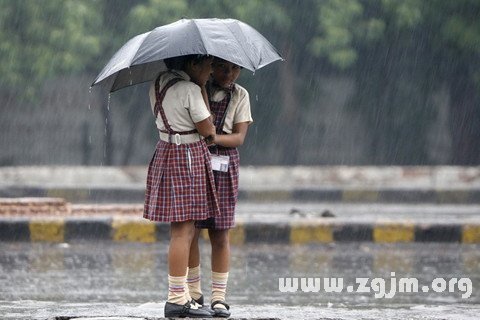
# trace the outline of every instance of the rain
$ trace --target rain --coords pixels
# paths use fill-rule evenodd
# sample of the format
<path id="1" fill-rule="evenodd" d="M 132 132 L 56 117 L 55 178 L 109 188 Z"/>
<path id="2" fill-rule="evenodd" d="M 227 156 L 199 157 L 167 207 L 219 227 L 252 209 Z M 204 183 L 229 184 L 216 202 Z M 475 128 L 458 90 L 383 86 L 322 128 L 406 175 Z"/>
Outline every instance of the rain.
<path id="1" fill-rule="evenodd" d="M 115 238 L 117 218 L 141 224 L 147 169 L 159 138 L 148 95 L 151 82 L 133 85 L 134 68 L 126 69 L 131 85 L 111 93 L 107 85 L 92 84 L 113 55 L 131 38 L 184 18 L 231 18 L 247 23 L 268 39 L 282 58 L 254 71 L 244 67 L 237 82 L 248 91 L 253 119 L 241 148 L 239 199 L 236 212 L 237 226 L 232 232 L 232 276 L 228 286 L 233 318 L 366 319 L 435 319 L 475 319 L 479 311 L 480 167 L 480 1 L 350 0 L 346 1 L 204 0 L 58 0 L 24 1 L 0 0 L 0 286 L 0 319 L 68 319 L 82 316 L 162 318 L 165 296 L 167 238 L 156 229 L 153 244 L 128 233 L 120 244 Z M 279 278 L 343 277 L 351 283 L 355 277 L 383 277 L 388 284 L 394 271 L 397 277 L 417 277 L 421 282 L 469 278 L 473 288 L 470 298 L 463 299 L 458 286 L 439 294 L 432 292 L 375 299 L 372 293 L 281 293 L 278 288 Z M 57 239 L 36 233 L 30 221 L 54 221 Z M 204 274 L 209 274 L 210 248 L 205 240 L 201 245 Z M 77 223 L 91 232 L 83 238 L 68 234 Z M 203 290 L 209 291 L 207 277 Z M 48 226 L 38 229 L 48 234 Z"/>

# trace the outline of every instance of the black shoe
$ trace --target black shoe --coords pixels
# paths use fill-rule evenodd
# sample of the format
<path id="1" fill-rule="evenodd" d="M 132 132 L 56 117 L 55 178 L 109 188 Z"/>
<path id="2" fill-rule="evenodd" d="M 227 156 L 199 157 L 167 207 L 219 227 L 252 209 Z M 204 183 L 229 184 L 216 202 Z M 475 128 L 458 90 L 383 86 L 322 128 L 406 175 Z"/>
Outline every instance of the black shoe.
<path id="1" fill-rule="evenodd" d="M 192 300 L 198 304 L 203 306 L 204 304 L 204 296 L 202 295 L 197 299 L 192 298 Z"/>
<path id="2" fill-rule="evenodd" d="M 214 317 L 226 318 L 230 317 L 231 314 L 229 310 L 230 308 L 228 304 L 224 301 L 216 301 L 211 304 L 211 307 L 214 312 L 215 312 Z M 220 308 L 216 308 L 214 307 L 218 304 L 222 304 L 221 305 L 225 306 L 226 309 Z"/>
<path id="3" fill-rule="evenodd" d="M 210 315 L 214 316 L 215 315 L 215 311 L 212 310 L 208 305 L 204 305 L 204 296 L 202 295 L 197 299 L 193 299 L 192 297 L 192 302 L 196 304 L 199 309 L 205 310 L 210 313 Z"/>
<path id="4" fill-rule="evenodd" d="M 211 313 L 205 310 L 201 309 L 192 309 L 190 301 L 184 305 L 174 304 L 166 301 L 164 311 L 164 318 L 183 318 L 187 317 L 192 318 L 210 318 L 212 317 Z"/>

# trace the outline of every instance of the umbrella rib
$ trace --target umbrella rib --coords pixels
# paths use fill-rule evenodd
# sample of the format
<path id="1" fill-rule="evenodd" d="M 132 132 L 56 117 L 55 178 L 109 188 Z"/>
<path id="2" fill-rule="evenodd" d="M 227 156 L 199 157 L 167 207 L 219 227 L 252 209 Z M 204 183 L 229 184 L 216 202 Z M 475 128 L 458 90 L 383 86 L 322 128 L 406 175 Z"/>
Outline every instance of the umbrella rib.
<path id="1" fill-rule="evenodd" d="M 112 86 L 113 88 L 117 82 L 118 77 L 119 73 L 123 70 L 129 69 L 133 60 L 135 59 L 137 55 L 135 54 L 128 62 L 128 66 L 121 69 L 120 69 L 114 73 L 115 77 L 113 77 Z M 94 81 L 93 84 L 94 85 L 103 81 L 109 78 L 111 75 L 108 76 L 99 81 L 98 80 L 98 79 L 102 73 L 103 72 L 101 72 Z M 148 32 L 145 32 L 149 34 L 145 36 L 140 43 L 138 47 L 140 47 L 151 32 L 152 31 Z M 133 40 L 136 37 L 132 38 L 129 41 Z M 135 36 L 138 37 L 142 35 L 140 35 Z M 117 53 L 118 55 L 118 50 Z"/>
<path id="2" fill-rule="evenodd" d="M 205 43 L 204 39 L 205 40 L 202 33 L 195 20 L 193 20 L 193 23 L 198 33 L 201 38 L 202 41 L 201 42 L 203 45 L 205 51 L 208 56 L 209 54 L 209 53 L 206 47 L 205 48 Z"/>
<path id="3" fill-rule="evenodd" d="M 250 65 L 253 69 L 254 72 L 256 70 L 254 61 L 252 61 L 244 48 L 242 46 L 242 50 L 243 52 L 245 57 L 250 61 Z M 198 33 L 201 38 L 203 44 L 206 44 L 205 39 L 202 33 L 195 20 L 194 19 L 193 23 L 198 32 Z M 234 34 L 231 29 L 226 23 L 222 21 L 222 23 L 230 33 L 233 37 L 234 35 Z M 206 54 L 209 54 L 209 51 L 204 47 Z"/>
<path id="4" fill-rule="evenodd" d="M 244 47 L 245 46 L 241 46 L 242 50 L 243 50 L 244 54 L 248 59 L 250 62 L 250 63 L 254 70 L 253 70 L 254 72 L 257 68 L 255 66 L 255 62 L 253 61 L 252 60 L 246 51 Z M 230 32 L 232 35 L 233 36 L 235 35 L 231 28 L 223 21 L 222 22 L 225 26 Z"/>
<path id="5" fill-rule="evenodd" d="M 132 67 L 132 63 L 138 56 L 139 50 L 137 49 L 135 53 L 129 62 L 127 67 L 121 70 L 126 70 L 131 68 Z M 147 35 L 143 38 L 138 47 L 139 49 L 143 44 L 150 35 L 152 32 L 153 31 L 149 31 Z M 119 73 L 118 72 L 116 78 L 115 76 L 115 80 L 113 83 L 112 88 L 117 82 L 117 81 Z M 121 71 L 120 69 L 119 72 Z"/>

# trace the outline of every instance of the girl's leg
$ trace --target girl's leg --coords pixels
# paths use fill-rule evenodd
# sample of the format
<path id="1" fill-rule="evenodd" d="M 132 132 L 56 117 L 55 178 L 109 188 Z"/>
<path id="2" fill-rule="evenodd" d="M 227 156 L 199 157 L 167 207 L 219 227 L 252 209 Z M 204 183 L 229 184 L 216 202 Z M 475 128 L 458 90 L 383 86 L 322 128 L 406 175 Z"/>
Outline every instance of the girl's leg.
<path id="1" fill-rule="evenodd" d="M 171 235 L 168 255 L 169 275 L 169 287 L 168 302 L 176 304 L 183 304 L 187 303 L 187 299 L 185 295 L 185 289 L 188 261 L 189 253 L 194 234 L 194 221 L 187 221 L 185 222 L 175 222 L 171 223 L 170 235 Z"/>
<path id="2" fill-rule="evenodd" d="M 194 236 L 194 221 L 185 222 L 171 223 L 171 236 L 168 256 L 169 272 L 169 289 L 168 300 L 165 304 L 164 314 L 166 318 L 208 318 L 212 317 L 212 312 L 198 308 L 195 304 L 191 304 L 187 297 L 186 284 L 188 262 L 191 244 Z"/>
<path id="3" fill-rule="evenodd" d="M 189 258 L 187 280 L 186 278 L 189 295 L 201 304 L 203 304 L 203 298 L 200 298 L 203 296 L 201 288 L 200 258 L 199 245 L 199 238 L 201 229 L 195 227 L 195 233 L 191 244 Z"/>
<path id="4" fill-rule="evenodd" d="M 224 273 L 229 271 L 230 254 L 229 233 L 229 229 L 221 230 L 217 230 L 209 229 L 209 234 L 212 250 L 212 271 L 220 273 Z"/>
<path id="5" fill-rule="evenodd" d="M 191 245 L 189 255 L 189 259 L 188 266 L 189 268 L 193 268 L 199 265 L 200 263 L 199 241 L 199 237 L 200 235 L 201 229 L 195 227 L 195 231 L 193 239 Z"/>
<path id="6" fill-rule="evenodd" d="M 228 229 L 226 230 L 209 230 L 209 234 L 212 248 L 212 293 L 211 302 L 221 301 L 225 301 L 225 297 L 228 279 L 230 256 L 230 249 Z M 221 304 L 217 304 L 214 308 L 225 308 L 225 306 Z"/>

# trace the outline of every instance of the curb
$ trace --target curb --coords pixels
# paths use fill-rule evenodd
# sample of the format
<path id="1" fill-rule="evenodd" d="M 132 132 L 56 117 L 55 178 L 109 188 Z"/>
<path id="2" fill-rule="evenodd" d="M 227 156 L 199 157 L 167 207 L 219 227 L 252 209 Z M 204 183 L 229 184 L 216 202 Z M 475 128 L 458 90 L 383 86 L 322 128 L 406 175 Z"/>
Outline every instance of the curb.
<path id="1" fill-rule="evenodd" d="M 270 244 L 305 244 L 346 242 L 403 243 L 422 242 L 444 242 L 470 244 L 480 243 L 480 223 L 467 223 L 461 224 L 381 222 L 369 223 L 332 222 L 324 221 L 311 220 L 303 222 L 277 223 L 253 223 L 237 222 L 237 226 L 229 232 L 232 245 L 257 244 L 263 243 Z M 154 223 L 141 218 L 121 217 L 77 218 L 52 217 L 36 218 L 0 218 L 0 241 L 58 242 L 96 241 L 101 240 L 120 242 L 129 242 L 152 243 L 169 240 L 169 223 Z M 203 231 L 202 236 L 207 239 L 207 232 Z"/>
<path id="2" fill-rule="evenodd" d="M 99 317 L 77 316 L 57 316 L 52 318 L 48 318 L 47 320 L 130 320 L 128 319 L 137 320 L 169 320 L 174 318 L 154 317 L 150 317 L 124 316 L 120 317 L 112 316 L 114 317 L 106 316 Z M 274 318 L 268 317 L 270 318 L 228 318 L 231 320 L 280 320 L 280 318 Z M 205 319 L 210 319 L 208 318 L 200 318 L 200 320 Z M 327 318 L 323 318 L 321 319 L 328 320 Z M 190 319 L 189 317 L 185 319 Z"/>
<path id="3" fill-rule="evenodd" d="M 239 189 L 239 200 L 244 201 L 326 201 L 352 203 L 359 202 L 368 202 L 391 203 L 399 202 L 406 203 L 420 203 L 424 202 L 442 204 L 480 204 L 480 189 L 475 188 L 441 189 L 415 188 L 328 188 L 324 189 L 304 188 L 299 187 L 294 189 L 271 189 L 247 190 Z M 53 188 L 25 187 L 0 187 L 0 198 L 35 197 L 51 197 L 62 198 L 70 202 L 111 203 L 140 203 L 144 201 L 145 192 L 144 188 L 127 187 L 121 188 Z"/>

